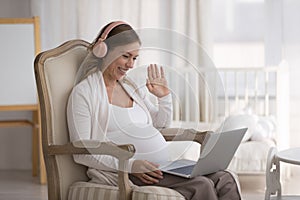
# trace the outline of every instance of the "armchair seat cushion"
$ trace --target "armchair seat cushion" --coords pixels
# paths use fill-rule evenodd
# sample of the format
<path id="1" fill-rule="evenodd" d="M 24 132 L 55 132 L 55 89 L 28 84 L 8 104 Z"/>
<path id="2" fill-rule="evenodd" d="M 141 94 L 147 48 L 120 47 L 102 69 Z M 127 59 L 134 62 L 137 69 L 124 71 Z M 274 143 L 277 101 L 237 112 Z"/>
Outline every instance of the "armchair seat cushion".
<path id="1" fill-rule="evenodd" d="M 95 183 L 85 182 L 75 182 L 69 187 L 68 200 L 98 200 L 102 199 L 109 200 L 117 200 L 119 195 L 119 190 L 117 186 L 112 186 L 99 184 Z"/>
<path id="2" fill-rule="evenodd" d="M 141 186 L 139 187 L 135 187 L 133 190 L 133 194 L 132 199 L 135 200 L 145 199 L 150 200 L 185 200 L 184 196 L 181 195 L 181 194 L 174 190 L 168 188 L 156 186 Z"/>
<path id="3" fill-rule="evenodd" d="M 95 183 L 85 182 L 76 182 L 71 185 L 69 189 L 68 200 L 104 200 L 102 199 L 109 200 L 117 200 L 119 196 L 119 192 L 118 187 L 99 184 Z M 155 186 L 143 186 L 139 187 L 137 186 L 133 186 L 132 200 L 138 200 L 142 199 L 153 200 L 162 200 L 160 199 L 169 200 L 186 200 L 181 194 L 174 190 L 167 188 Z"/>

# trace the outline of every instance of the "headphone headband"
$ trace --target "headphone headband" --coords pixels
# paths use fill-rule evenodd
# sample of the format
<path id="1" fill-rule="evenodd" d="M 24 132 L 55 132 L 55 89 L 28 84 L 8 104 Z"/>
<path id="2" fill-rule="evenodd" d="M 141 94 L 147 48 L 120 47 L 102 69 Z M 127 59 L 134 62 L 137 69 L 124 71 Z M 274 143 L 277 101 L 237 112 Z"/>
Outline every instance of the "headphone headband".
<path id="1" fill-rule="evenodd" d="M 105 29 L 101 35 L 101 36 L 96 42 L 92 50 L 94 55 L 99 58 L 103 58 L 107 53 L 107 46 L 105 42 L 104 41 L 107 37 L 110 32 L 116 27 L 120 25 L 125 24 L 127 25 L 128 24 L 122 21 L 115 21 L 108 25 Z"/>
<path id="2" fill-rule="evenodd" d="M 113 22 L 109 25 L 108 25 L 107 29 L 106 27 L 103 33 L 102 33 L 100 38 L 98 39 L 102 39 L 102 41 L 106 39 L 111 30 L 120 25 L 125 24 L 127 25 L 128 24 L 122 21 L 116 21 L 114 22 Z"/>

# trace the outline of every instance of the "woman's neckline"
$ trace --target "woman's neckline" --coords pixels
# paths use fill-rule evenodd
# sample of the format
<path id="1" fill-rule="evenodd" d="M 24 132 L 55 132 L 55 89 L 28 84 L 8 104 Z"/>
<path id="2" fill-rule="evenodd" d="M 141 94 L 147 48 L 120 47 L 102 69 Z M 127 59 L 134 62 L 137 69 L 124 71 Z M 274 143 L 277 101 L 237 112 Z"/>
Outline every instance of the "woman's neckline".
<path id="1" fill-rule="evenodd" d="M 132 109 L 135 105 L 136 104 L 134 100 L 133 103 L 131 107 L 120 107 L 122 106 L 115 105 L 111 103 L 109 103 L 109 105 L 115 107 L 123 109 L 123 108 L 128 109 Z"/>

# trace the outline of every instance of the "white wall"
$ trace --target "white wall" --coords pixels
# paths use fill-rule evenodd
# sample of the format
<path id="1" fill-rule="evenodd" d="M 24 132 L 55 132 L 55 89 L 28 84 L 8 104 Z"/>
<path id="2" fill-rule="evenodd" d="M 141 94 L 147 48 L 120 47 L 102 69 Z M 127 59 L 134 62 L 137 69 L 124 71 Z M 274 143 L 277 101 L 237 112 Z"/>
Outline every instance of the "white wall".
<path id="1" fill-rule="evenodd" d="M 300 92 L 299 88 L 300 66 L 300 11 L 300 0 L 283 0 L 283 32 L 284 52 L 284 56 L 288 62 L 290 66 L 290 128 L 290 145 L 293 147 L 300 147 L 300 128 L 299 124 L 300 120 Z M 294 166 L 292 173 L 300 175 L 300 170 L 299 166 Z"/>
<path id="2" fill-rule="evenodd" d="M 32 131 L 31 127 L 5 127 L 0 129 L 0 169 L 31 169 L 31 158 L 32 160 L 31 151 L 31 141 Z M 0 0 L 0 18 L 24 18 L 31 17 L 30 12 L 30 0 Z M 30 112 L 0 112 L 0 120 L 19 119 L 23 118 L 27 119 L 31 119 L 32 115 Z M 1 71 L 0 73 L 6 73 Z"/>
<path id="3" fill-rule="evenodd" d="M 290 66 L 290 108 L 291 106 L 290 118 L 291 122 L 290 123 L 291 133 L 292 133 L 290 142 L 291 146 L 300 146 L 300 128 L 299 124 L 300 120 L 300 92 L 299 88 L 300 66 L 300 14 L 299 10 L 300 8 L 300 0 L 285 0 L 283 4 L 284 8 L 283 17 L 283 28 L 284 56 L 288 62 Z"/>

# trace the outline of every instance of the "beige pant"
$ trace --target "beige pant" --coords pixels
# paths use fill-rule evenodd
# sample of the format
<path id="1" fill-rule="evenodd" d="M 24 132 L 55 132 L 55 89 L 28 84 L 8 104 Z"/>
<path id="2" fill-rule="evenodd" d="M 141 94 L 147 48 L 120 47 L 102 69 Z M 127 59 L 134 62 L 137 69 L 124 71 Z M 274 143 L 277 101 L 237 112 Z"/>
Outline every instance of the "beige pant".
<path id="1" fill-rule="evenodd" d="M 164 173 L 164 177 L 158 184 L 154 184 L 154 186 L 158 186 L 167 187 L 175 190 L 182 194 L 187 200 L 240 200 L 241 198 L 237 185 L 234 179 L 230 173 L 224 171 L 220 171 L 215 173 L 204 176 L 200 176 L 190 179 L 188 179 Z M 133 183 L 139 186 L 144 186 L 147 185 L 143 183 L 138 179 L 130 174 L 130 178 Z"/>

